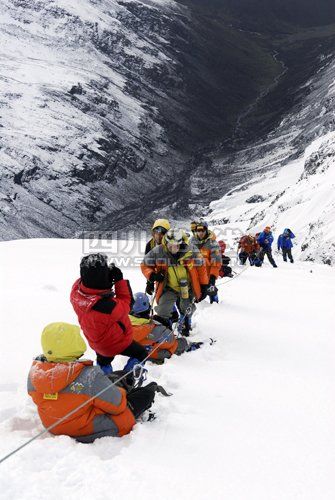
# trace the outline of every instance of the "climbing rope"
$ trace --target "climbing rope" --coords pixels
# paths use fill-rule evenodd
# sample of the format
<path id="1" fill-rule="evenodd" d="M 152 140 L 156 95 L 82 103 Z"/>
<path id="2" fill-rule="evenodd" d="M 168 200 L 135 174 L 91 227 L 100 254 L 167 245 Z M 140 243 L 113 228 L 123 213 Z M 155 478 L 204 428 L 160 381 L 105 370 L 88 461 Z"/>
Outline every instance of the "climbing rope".
<path id="1" fill-rule="evenodd" d="M 165 342 L 165 337 L 161 342 L 156 345 L 148 354 L 144 360 L 137 364 L 130 370 L 121 376 L 116 380 L 84 402 L 69 412 L 61 418 L 56 422 L 43 430 L 18 447 L 13 450 L 9 453 L 0 459 L 0 464 L 2 463 L 33 442 L 62 423 L 68 418 L 87 405 L 112 387 L 117 385 L 121 381 L 132 373 L 135 380 L 139 378 L 139 366 L 140 368 L 140 376 L 143 372 L 143 365 L 161 345 Z M 169 329 L 166 327 L 164 328 L 167 330 Z M 173 328 L 172 330 L 173 334 L 174 332 Z M 164 330 L 162 334 L 166 331 Z"/>
<path id="2" fill-rule="evenodd" d="M 216 285 L 217 287 L 221 286 L 226 285 L 232 281 L 233 280 L 237 278 L 241 275 L 246 271 L 249 269 L 250 265 L 248 265 L 239 273 L 235 273 L 235 276 L 234 276 L 227 281 L 221 282 Z M 224 279 L 224 278 L 225 277 L 221 278 Z"/>

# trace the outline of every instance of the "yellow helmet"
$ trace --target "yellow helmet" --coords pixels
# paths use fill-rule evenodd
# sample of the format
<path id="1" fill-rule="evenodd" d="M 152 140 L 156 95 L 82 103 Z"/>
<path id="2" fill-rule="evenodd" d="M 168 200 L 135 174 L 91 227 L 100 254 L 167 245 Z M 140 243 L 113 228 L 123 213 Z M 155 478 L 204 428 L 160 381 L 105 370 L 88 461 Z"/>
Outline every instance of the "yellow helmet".
<path id="1" fill-rule="evenodd" d="M 167 231 L 169 231 L 171 226 L 170 225 L 169 221 L 166 219 L 156 219 L 152 227 L 152 231 L 159 227 L 161 227 Z"/>
<path id="2" fill-rule="evenodd" d="M 44 357 L 50 362 L 72 361 L 82 356 L 86 350 L 86 344 L 80 334 L 80 329 L 78 326 L 62 322 L 50 323 L 45 327 L 42 333 L 41 341 Z"/>

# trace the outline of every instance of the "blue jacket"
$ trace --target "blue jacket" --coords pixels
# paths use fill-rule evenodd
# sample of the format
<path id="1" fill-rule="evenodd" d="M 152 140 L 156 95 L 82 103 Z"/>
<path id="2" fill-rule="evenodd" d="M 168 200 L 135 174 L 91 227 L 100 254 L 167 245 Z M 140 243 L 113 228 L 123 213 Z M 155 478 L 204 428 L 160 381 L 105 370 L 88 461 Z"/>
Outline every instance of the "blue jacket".
<path id="1" fill-rule="evenodd" d="M 257 239 L 257 241 L 264 250 L 271 249 L 271 246 L 274 238 L 273 237 L 272 232 L 267 233 L 263 231 L 263 232 L 260 233 Z"/>
<path id="2" fill-rule="evenodd" d="M 293 232 L 289 229 L 285 229 L 283 233 L 278 237 L 277 246 L 278 246 L 278 250 L 283 249 L 291 249 L 293 246 L 292 239 L 296 237 L 295 236 Z"/>

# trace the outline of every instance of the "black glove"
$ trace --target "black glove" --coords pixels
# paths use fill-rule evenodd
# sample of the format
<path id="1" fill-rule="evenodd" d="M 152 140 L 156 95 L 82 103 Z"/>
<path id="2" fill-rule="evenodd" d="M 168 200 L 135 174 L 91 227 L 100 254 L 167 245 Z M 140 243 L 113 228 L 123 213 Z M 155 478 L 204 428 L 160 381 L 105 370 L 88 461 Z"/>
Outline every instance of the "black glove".
<path id="1" fill-rule="evenodd" d="M 207 294 L 209 297 L 214 296 L 217 294 L 218 290 L 216 286 L 215 285 L 216 281 L 216 277 L 214 275 L 210 275 L 209 283 L 207 287 Z"/>
<path id="2" fill-rule="evenodd" d="M 228 265 L 231 259 L 227 256 L 222 256 L 222 264 L 224 265 Z"/>
<path id="3" fill-rule="evenodd" d="M 199 299 L 198 298 L 197 302 L 200 302 L 206 298 L 207 294 L 207 289 L 208 285 L 201 285 L 201 295 Z"/>
<path id="4" fill-rule="evenodd" d="M 151 273 L 149 280 L 151 283 L 158 282 L 163 282 L 165 278 L 165 275 L 161 272 L 157 272 L 159 273 L 152 272 L 154 273 Z"/>
<path id="5" fill-rule="evenodd" d="M 216 286 L 214 285 L 209 284 L 207 288 L 207 294 L 209 297 L 214 296 L 217 294 L 218 290 Z"/>
<path id="6" fill-rule="evenodd" d="M 229 266 L 223 266 L 223 273 L 224 277 L 228 277 L 233 278 L 232 268 Z"/>
<path id="7" fill-rule="evenodd" d="M 123 279 L 123 274 L 121 270 L 113 264 L 112 263 L 109 267 L 109 279 L 112 287 L 117 281 L 119 281 Z"/>
<path id="8" fill-rule="evenodd" d="M 152 282 L 148 280 L 146 285 L 146 289 L 145 290 L 146 294 L 151 295 L 153 294 L 154 290 L 154 283 L 152 283 Z"/>

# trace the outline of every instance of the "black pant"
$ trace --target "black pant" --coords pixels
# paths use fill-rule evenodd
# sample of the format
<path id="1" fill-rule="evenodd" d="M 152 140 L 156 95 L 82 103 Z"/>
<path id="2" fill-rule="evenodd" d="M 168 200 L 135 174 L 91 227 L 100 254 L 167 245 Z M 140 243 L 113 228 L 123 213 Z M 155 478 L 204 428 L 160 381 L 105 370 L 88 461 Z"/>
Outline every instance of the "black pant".
<path id="1" fill-rule="evenodd" d="M 257 258 L 257 253 L 255 252 L 251 252 L 253 253 L 249 254 L 249 261 L 251 266 L 253 266 L 256 258 Z"/>
<path id="2" fill-rule="evenodd" d="M 282 251 L 283 255 L 283 259 L 286 263 L 287 259 L 287 255 L 289 258 L 291 263 L 293 263 L 293 258 L 291 250 L 291 248 L 283 248 Z"/>
<path id="3" fill-rule="evenodd" d="M 154 401 L 156 384 L 155 385 L 149 384 L 148 386 L 141 388 L 135 389 L 128 393 L 127 397 L 128 405 L 136 419 L 145 411 L 151 407 Z"/>
<path id="4" fill-rule="evenodd" d="M 271 248 L 266 249 L 262 248 L 259 253 L 259 257 L 263 262 L 265 254 L 267 255 L 269 261 L 273 267 L 277 267 L 277 266 L 274 260 L 272 255 L 272 251 Z"/>
<path id="5" fill-rule="evenodd" d="M 136 341 L 132 341 L 132 342 L 125 350 L 118 354 L 120 354 L 126 356 L 135 358 L 139 360 L 140 361 L 142 361 L 147 357 L 148 353 L 144 347 Z M 108 365 L 113 361 L 114 357 L 107 357 L 99 354 L 99 353 L 95 353 L 97 354 L 97 363 L 102 366 L 104 366 Z"/>
<path id="6" fill-rule="evenodd" d="M 250 265 L 254 265 L 254 261 L 256 257 L 256 253 L 254 252 L 253 252 L 249 254 L 245 251 L 241 251 L 239 255 L 240 262 L 244 265 L 246 263 L 247 259 L 249 259 Z"/>
<path id="7" fill-rule="evenodd" d="M 242 265 L 243 263 L 243 266 L 246 262 L 248 258 L 248 253 L 246 251 L 242 251 L 239 254 L 239 258 Z"/>

